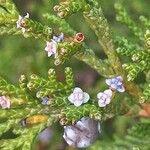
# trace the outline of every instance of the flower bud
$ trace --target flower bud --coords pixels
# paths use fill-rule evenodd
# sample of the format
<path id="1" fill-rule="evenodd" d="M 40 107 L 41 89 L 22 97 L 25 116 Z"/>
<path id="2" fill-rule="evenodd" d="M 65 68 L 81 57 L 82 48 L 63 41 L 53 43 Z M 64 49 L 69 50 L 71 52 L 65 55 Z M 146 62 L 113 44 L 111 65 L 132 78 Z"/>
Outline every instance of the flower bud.
<path id="1" fill-rule="evenodd" d="M 74 41 L 78 43 L 79 43 L 83 42 L 85 38 L 83 34 L 84 33 L 77 33 L 74 38 Z"/>

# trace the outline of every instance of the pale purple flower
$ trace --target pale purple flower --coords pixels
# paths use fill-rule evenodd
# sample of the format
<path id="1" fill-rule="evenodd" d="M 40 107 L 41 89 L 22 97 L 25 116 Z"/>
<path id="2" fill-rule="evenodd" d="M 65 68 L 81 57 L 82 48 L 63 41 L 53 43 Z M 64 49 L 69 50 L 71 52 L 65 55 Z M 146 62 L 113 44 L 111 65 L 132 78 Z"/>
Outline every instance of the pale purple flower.
<path id="1" fill-rule="evenodd" d="M 111 102 L 112 92 L 109 88 L 108 90 L 103 91 L 105 92 L 100 92 L 97 94 L 98 102 L 99 107 L 104 107 L 110 103 Z"/>
<path id="2" fill-rule="evenodd" d="M 84 148 L 89 146 L 95 142 L 98 137 L 100 129 L 100 125 L 99 122 L 92 119 L 88 117 L 84 117 L 74 125 L 66 126 L 64 128 L 64 133 L 63 137 L 68 144 L 68 145 L 79 148 Z"/>
<path id="3" fill-rule="evenodd" d="M 110 79 L 106 79 L 106 84 L 109 85 L 112 90 L 115 90 L 119 92 L 124 92 L 125 90 L 123 83 L 123 78 L 121 76 L 117 76 L 117 77 Z"/>
<path id="4" fill-rule="evenodd" d="M 19 17 L 16 23 L 17 24 L 17 28 L 21 29 L 23 33 L 26 31 L 26 30 L 23 25 L 25 22 L 24 20 L 27 18 L 29 18 L 29 13 L 27 13 L 26 16 L 23 17 L 19 15 Z"/>
<path id="5" fill-rule="evenodd" d="M 62 33 L 58 36 L 53 36 L 53 40 L 52 38 L 50 42 L 47 42 L 47 46 L 45 47 L 45 51 L 49 52 L 48 53 L 48 57 L 52 56 L 50 55 L 55 55 L 56 58 L 57 52 L 57 44 L 61 42 L 64 38 L 64 34 Z"/>
<path id="6" fill-rule="evenodd" d="M 2 108 L 3 109 L 10 108 L 10 101 L 9 97 L 4 96 L 0 96 L 0 105 Z"/>
<path id="7" fill-rule="evenodd" d="M 57 42 L 55 43 L 61 43 L 59 42 L 63 41 L 64 37 L 64 33 L 62 33 L 58 36 L 53 36 L 52 42 L 53 41 Z"/>
<path id="8" fill-rule="evenodd" d="M 57 46 L 56 42 L 50 41 L 52 42 L 47 42 L 47 44 L 45 48 L 45 51 L 49 52 L 48 53 L 48 57 L 52 56 L 50 55 L 55 55 L 57 52 Z"/>
<path id="9" fill-rule="evenodd" d="M 77 87 L 76 87 L 73 92 L 74 93 L 70 93 L 72 94 L 68 97 L 68 100 L 72 103 L 77 107 L 81 105 L 83 103 L 89 102 L 88 101 L 90 98 L 89 94 L 85 92 L 81 91 L 83 90 L 81 89 Z"/>

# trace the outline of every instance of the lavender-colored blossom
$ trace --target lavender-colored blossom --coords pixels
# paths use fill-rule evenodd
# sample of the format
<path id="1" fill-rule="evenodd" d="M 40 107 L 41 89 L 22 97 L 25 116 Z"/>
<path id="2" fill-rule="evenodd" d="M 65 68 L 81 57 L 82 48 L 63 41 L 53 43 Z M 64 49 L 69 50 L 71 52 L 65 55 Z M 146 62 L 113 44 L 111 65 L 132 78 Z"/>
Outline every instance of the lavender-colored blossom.
<path id="1" fill-rule="evenodd" d="M 10 103 L 11 105 L 9 97 L 4 96 L 0 96 L 0 105 L 2 108 L 3 109 L 10 108 Z"/>
<path id="2" fill-rule="evenodd" d="M 89 102 L 88 101 L 90 98 L 89 94 L 85 92 L 81 91 L 83 90 L 81 89 L 77 87 L 76 87 L 73 92 L 74 93 L 70 93 L 72 94 L 68 97 L 68 100 L 72 103 L 77 107 L 81 105 L 83 103 Z"/>
<path id="3" fill-rule="evenodd" d="M 21 29 L 23 33 L 26 31 L 26 30 L 23 25 L 24 24 L 24 20 L 27 18 L 29 18 L 29 13 L 27 13 L 26 16 L 23 17 L 19 15 L 19 17 L 16 23 L 17 24 L 17 28 Z"/>
<path id="4" fill-rule="evenodd" d="M 62 33 L 58 36 L 53 36 L 52 42 L 53 41 L 57 43 L 61 43 L 59 42 L 63 41 L 64 37 L 64 33 Z"/>
<path id="5" fill-rule="evenodd" d="M 57 52 L 57 46 L 56 42 L 50 41 L 52 42 L 47 42 L 47 44 L 45 48 L 45 51 L 49 52 L 48 53 L 48 57 L 52 56 L 50 55 L 55 55 Z"/>
<path id="6" fill-rule="evenodd" d="M 110 79 L 106 79 L 106 84 L 109 85 L 112 90 L 115 90 L 119 92 L 124 92 L 125 90 L 123 83 L 123 78 L 121 76 L 117 76 L 117 77 Z"/>
<path id="7" fill-rule="evenodd" d="M 103 91 L 105 92 L 100 92 L 97 94 L 98 102 L 99 107 L 104 107 L 110 103 L 112 95 L 112 91 L 109 89 L 107 90 Z"/>
<path id="8" fill-rule="evenodd" d="M 74 125 L 66 126 L 64 128 L 64 133 L 63 137 L 67 143 L 71 146 L 79 148 L 84 148 L 89 146 L 95 142 L 98 137 L 100 129 L 100 125 L 99 122 L 92 119 L 88 117 L 84 117 Z"/>

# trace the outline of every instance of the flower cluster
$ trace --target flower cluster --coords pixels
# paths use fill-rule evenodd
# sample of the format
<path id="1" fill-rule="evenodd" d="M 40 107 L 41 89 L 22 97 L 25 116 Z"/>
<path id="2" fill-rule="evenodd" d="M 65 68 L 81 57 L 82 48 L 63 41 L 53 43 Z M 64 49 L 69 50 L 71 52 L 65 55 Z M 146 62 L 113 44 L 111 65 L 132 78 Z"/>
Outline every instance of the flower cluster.
<path id="1" fill-rule="evenodd" d="M 112 98 L 115 91 L 122 92 L 126 91 L 125 90 L 123 83 L 123 78 L 121 76 L 117 76 L 117 77 L 109 79 L 106 79 L 106 84 L 109 85 L 109 89 L 105 90 L 104 92 L 100 92 L 97 94 L 98 102 L 99 107 L 104 107 L 110 103 Z M 70 95 L 69 94 L 68 100 L 72 103 L 77 107 L 78 107 L 82 104 L 87 103 L 89 101 L 90 97 L 88 93 L 84 92 L 80 88 L 76 87 Z"/>
<path id="2" fill-rule="evenodd" d="M 123 83 L 123 78 L 121 76 L 117 76 L 117 77 L 109 79 L 106 79 L 106 84 L 109 85 L 109 89 L 105 90 L 104 92 L 100 92 L 97 94 L 98 102 L 99 107 L 104 107 L 110 103 L 113 96 L 114 91 L 122 92 L 126 91 L 125 90 Z"/>
<path id="3" fill-rule="evenodd" d="M 98 137 L 100 130 L 100 126 L 99 122 L 92 119 L 88 117 L 84 117 L 74 125 L 66 126 L 64 128 L 64 133 L 63 137 L 67 143 L 71 146 L 79 148 L 84 148 L 89 146 L 95 142 Z"/>
<path id="4" fill-rule="evenodd" d="M 9 97 L 4 96 L 0 96 L 0 105 L 2 108 L 3 109 L 10 108 L 10 104 L 11 105 Z"/>
<path id="5" fill-rule="evenodd" d="M 64 34 L 62 33 L 58 36 L 53 36 L 53 40 L 52 38 L 50 42 L 47 42 L 47 44 L 45 48 L 45 52 L 46 50 L 48 54 L 48 58 L 49 57 L 56 54 L 57 52 L 57 44 L 61 42 L 61 40 L 62 42 L 64 38 Z"/>
<path id="6" fill-rule="evenodd" d="M 64 34 L 62 33 L 58 36 L 53 36 L 53 37 L 49 43 L 48 40 L 45 48 L 45 52 L 46 50 L 48 54 L 48 58 L 49 57 L 53 55 L 55 55 L 55 59 L 56 57 L 58 52 L 57 51 L 57 44 L 63 41 L 64 39 Z M 78 33 L 74 36 L 73 40 L 74 42 L 79 43 L 83 42 L 85 38 L 83 34 L 84 33 Z M 61 48 L 62 54 L 64 52 L 65 54 L 65 49 L 63 48 Z"/>
<path id="7" fill-rule="evenodd" d="M 25 19 L 29 18 L 29 13 L 27 13 L 25 17 L 24 15 L 23 17 L 19 15 L 19 17 L 16 23 L 17 24 L 17 28 L 21 29 L 21 30 L 24 34 L 26 30 L 24 27 Z"/>

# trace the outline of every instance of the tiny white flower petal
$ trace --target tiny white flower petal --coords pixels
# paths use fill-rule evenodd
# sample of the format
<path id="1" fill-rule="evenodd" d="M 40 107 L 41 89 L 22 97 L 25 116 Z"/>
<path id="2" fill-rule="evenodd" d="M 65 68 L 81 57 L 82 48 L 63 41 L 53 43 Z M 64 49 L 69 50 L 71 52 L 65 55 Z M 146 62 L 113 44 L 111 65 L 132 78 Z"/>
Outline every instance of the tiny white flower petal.
<path id="1" fill-rule="evenodd" d="M 8 101 L 7 104 L 7 108 L 10 108 L 10 101 Z"/>
<path id="2" fill-rule="evenodd" d="M 47 51 L 48 51 L 48 48 L 46 46 L 44 50 Z"/>
<path id="3" fill-rule="evenodd" d="M 49 42 L 46 42 L 46 47 L 44 48 L 48 50 L 48 48 Z"/>
<path id="4" fill-rule="evenodd" d="M 105 90 L 104 92 L 107 96 L 111 97 L 112 95 L 112 90 L 108 89 L 109 90 Z"/>
<path id="5" fill-rule="evenodd" d="M 99 100 L 98 103 L 99 107 L 105 107 L 107 105 L 105 103 L 101 103 Z"/>
<path id="6" fill-rule="evenodd" d="M 88 93 L 84 92 L 84 96 L 83 103 L 85 103 L 89 101 L 90 97 Z"/>
<path id="7" fill-rule="evenodd" d="M 105 104 L 109 104 L 111 102 L 111 98 L 107 98 L 105 101 Z"/>
<path id="8" fill-rule="evenodd" d="M 63 137 L 67 143 L 67 144 L 71 146 L 75 146 L 74 144 L 74 140 L 73 142 L 70 138 L 69 140 L 64 134 Z"/>
<path id="9" fill-rule="evenodd" d="M 50 42 L 46 41 L 46 45 L 48 46 Z"/>
<path id="10" fill-rule="evenodd" d="M 114 78 L 110 79 L 112 80 L 112 83 L 116 84 L 120 81 L 118 79 Z"/>
<path id="11" fill-rule="evenodd" d="M 58 38 L 55 36 L 54 35 L 52 41 L 57 41 Z"/>
<path id="12" fill-rule="evenodd" d="M 106 79 L 105 81 L 107 85 L 111 85 L 112 81 L 111 79 Z"/>
<path id="13" fill-rule="evenodd" d="M 120 80 L 117 84 L 118 85 L 122 85 L 123 84 Z"/>
<path id="14" fill-rule="evenodd" d="M 121 81 L 123 81 L 123 80 L 122 76 L 118 76 L 115 78 Z"/>
<path id="15" fill-rule="evenodd" d="M 77 87 L 76 87 L 73 92 L 74 93 L 83 92 L 81 88 Z"/>
<path id="16" fill-rule="evenodd" d="M 124 86 L 121 86 L 121 88 L 117 88 L 118 92 L 125 92 L 125 90 Z"/>
<path id="17" fill-rule="evenodd" d="M 77 136 L 76 135 L 74 131 L 71 127 L 68 127 L 66 130 L 66 134 L 69 139 L 73 139 Z"/>
<path id="18" fill-rule="evenodd" d="M 73 146 L 74 146 L 74 140 L 73 142 L 71 138 L 70 140 L 64 132 L 63 137 L 67 143 L 68 145 Z"/>
<path id="19" fill-rule="evenodd" d="M 76 126 L 82 130 L 84 130 L 86 127 L 84 122 L 83 124 L 84 121 L 82 119 L 80 122 L 79 120 L 76 124 Z"/>
<path id="20" fill-rule="evenodd" d="M 87 129 L 88 130 L 90 124 L 92 127 L 92 123 L 89 119 L 89 117 L 84 117 L 80 119 L 82 120 L 80 121 L 79 121 L 76 123 L 79 128 L 82 129 Z"/>
<path id="21" fill-rule="evenodd" d="M 68 100 L 72 103 L 74 103 L 74 97 L 73 92 L 68 98 Z"/>
<path id="22" fill-rule="evenodd" d="M 55 40 L 51 39 L 51 40 L 54 44 L 58 44 L 57 43 Z"/>
<path id="23" fill-rule="evenodd" d="M 97 100 L 101 103 L 105 103 L 106 97 L 105 98 L 103 97 Z"/>
<path id="24" fill-rule="evenodd" d="M 25 28 L 24 28 L 21 29 L 24 34 L 26 30 Z"/>
<path id="25" fill-rule="evenodd" d="M 88 139 L 82 139 L 81 142 L 80 140 L 78 144 L 77 142 L 77 147 L 80 148 L 85 148 L 91 145 L 91 144 Z"/>
<path id="26" fill-rule="evenodd" d="M 17 24 L 17 28 L 20 28 L 20 25 L 18 20 L 16 23 Z"/>
<path id="27" fill-rule="evenodd" d="M 56 50 L 56 54 L 55 52 L 54 57 L 55 59 L 58 58 L 58 52 Z"/>
<path id="28" fill-rule="evenodd" d="M 104 93 L 100 92 L 97 94 L 97 98 L 100 99 L 103 94 Z"/>
<path id="29" fill-rule="evenodd" d="M 113 89 L 117 89 L 117 85 L 113 83 L 114 84 L 112 84 L 109 86 Z"/>
<path id="30" fill-rule="evenodd" d="M 19 15 L 19 19 L 17 20 L 21 20 L 23 17 Z"/>
<path id="31" fill-rule="evenodd" d="M 29 18 L 29 13 L 27 13 L 25 17 L 25 18 Z"/>
<path id="32" fill-rule="evenodd" d="M 82 101 L 75 100 L 74 103 L 75 106 L 78 107 L 84 102 Z"/>
<path id="33" fill-rule="evenodd" d="M 98 129 L 99 133 L 101 133 L 101 129 L 100 122 L 98 122 Z"/>
<path id="34" fill-rule="evenodd" d="M 56 54 L 57 48 L 56 44 L 53 49 L 53 54 Z"/>
<path id="35" fill-rule="evenodd" d="M 48 52 L 48 57 L 49 57 L 53 54 L 51 52 Z"/>

